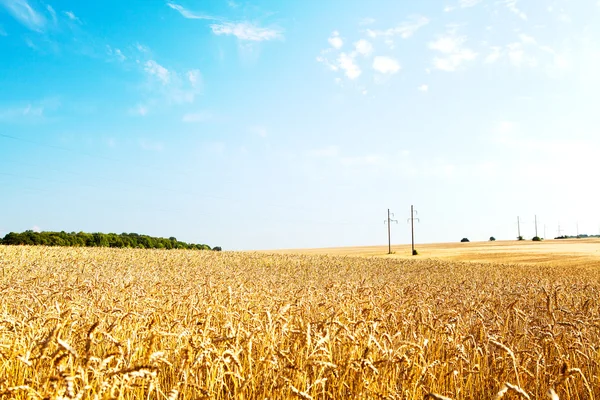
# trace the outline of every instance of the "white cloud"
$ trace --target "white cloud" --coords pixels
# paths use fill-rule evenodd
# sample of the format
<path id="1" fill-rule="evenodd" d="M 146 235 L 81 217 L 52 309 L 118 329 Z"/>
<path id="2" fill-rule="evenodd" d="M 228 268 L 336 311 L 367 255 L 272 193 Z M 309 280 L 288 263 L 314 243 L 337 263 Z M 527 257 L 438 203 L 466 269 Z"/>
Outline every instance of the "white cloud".
<path id="1" fill-rule="evenodd" d="M 371 43 L 366 40 L 362 39 L 355 43 L 355 50 L 360 54 L 366 57 L 370 55 L 373 51 L 373 47 Z"/>
<path id="2" fill-rule="evenodd" d="M 187 72 L 188 79 L 192 87 L 197 87 L 201 82 L 201 75 L 199 70 L 198 69 L 194 69 Z"/>
<path id="3" fill-rule="evenodd" d="M 44 16 L 32 7 L 30 5 L 26 0 L 0 0 L 0 6 L 4 6 L 11 15 L 22 24 L 31 30 L 41 32 L 44 30 L 46 24 L 46 20 Z"/>
<path id="4" fill-rule="evenodd" d="M 350 79 L 353 80 L 357 78 L 361 75 L 361 70 L 355 62 L 353 56 L 345 53 L 341 53 L 338 59 L 338 63 L 340 68 L 345 71 L 346 76 Z"/>
<path id="5" fill-rule="evenodd" d="M 150 60 L 145 63 L 145 71 L 149 74 L 154 76 L 158 79 L 164 84 L 168 84 L 170 81 L 170 74 L 168 70 L 153 60 Z"/>
<path id="6" fill-rule="evenodd" d="M 374 58 L 372 66 L 374 70 L 383 74 L 393 74 L 398 72 L 401 68 L 400 64 L 395 59 L 388 57 L 382 56 L 378 56 Z"/>
<path id="7" fill-rule="evenodd" d="M 266 41 L 278 39 L 282 39 L 283 37 L 281 30 L 277 29 L 260 27 L 249 22 L 241 22 L 233 23 L 229 22 L 218 24 L 214 24 L 210 25 L 212 32 L 216 35 L 232 35 L 236 37 L 240 40 L 249 41 Z"/>
<path id="8" fill-rule="evenodd" d="M 194 113 L 189 113 L 185 114 L 182 118 L 182 122 L 191 123 L 196 123 L 209 121 L 209 120 L 213 118 L 211 113 L 206 111 L 202 111 Z"/>
<path id="9" fill-rule="evenodd" d="M 41 228 L 39 226 L 35 225 L 32 228 L 33 231 L 37 233 L 41 232 Z"/>
<path id="10" fill-rule="evenodd" d="M 65 11 L 64 14 L 72 21 L 76 22 L 81 23 L 81 20 L 71 11 Z"/>
<path id="11" fill-rule="evenodd" d="M 328 41 L 331 46 L 336 49 L 340 49 L 343 45 L 343 41 L 339 35 L 339 31 L 334 31 L 330 37 L 329 36 Z"/>
<path id="12" fill-rule="evenodd" d="M 168 1 L 167 6 L 177 11 L 185 18 L 190 19 L 213 20 L 217 20 L 218 18 L 203 14 L 200 14 L 190 11 L 179 5 Z"/>
<path id="13" fill-rule="evenodd" d="M 478 54 L 463 45 L 467 39 L 465 36 L 458 36 L 453 32 L 448 33 L 448 34 L 441 36 L 436 40 L 429 43 L 429 48 L 438 51 L 444 55 L 441 57 L 435 57 L 433 60 L 434 67 L 440 70 L 451 72 L 452 71 L 456 71 L 464 62 L 474 60 Z"/>
<path id="14" fill-rule="evenodd" d="M 367 29 L 367 35 L 373 38 L 380 37 L 388 37 L 399 36 L 404 39 L 411 37 L 415 32 L 429 23 L 429 19 L 423 16 L 411 16 L 408 20 L 402 23 L 396 27 L 385 30 L 375 30 Z"/>
<path id="15" fill-rule="evenodd" d="M 427 84 L 423 84 L 418 87 L 418 88 L 419 91 L 423 92 L 427 92 L 429 88 Z"/>
<path id="16" fill-rule="evenodd" d="M 515 14 L 520 18 L 524 20 L 528 19 L 527 15 L 517 7 L 518 0 L 505 0 L 505 4 L 510 11 Z"/>

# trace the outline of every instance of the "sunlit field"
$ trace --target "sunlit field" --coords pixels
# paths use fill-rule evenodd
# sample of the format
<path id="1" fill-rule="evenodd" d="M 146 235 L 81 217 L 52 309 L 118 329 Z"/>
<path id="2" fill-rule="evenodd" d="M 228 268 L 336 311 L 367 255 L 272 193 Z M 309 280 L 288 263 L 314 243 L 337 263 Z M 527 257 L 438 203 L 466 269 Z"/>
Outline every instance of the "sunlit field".
<path id="1" fill-rule="evenodd" d="M 501 260 L 491 263 L 396 258 L 214 252 L 206 251 L 20 247 L 0 247 L 0 296 L 0 398 L 159 399 L 278 399 L 283 398 L 320 399 L 376 398 L 387 399 L 518 399 L 600 399 L 600 275 L 597 265 L 582 263 L 562 267 L 558 264 L 511 265 Z"/>

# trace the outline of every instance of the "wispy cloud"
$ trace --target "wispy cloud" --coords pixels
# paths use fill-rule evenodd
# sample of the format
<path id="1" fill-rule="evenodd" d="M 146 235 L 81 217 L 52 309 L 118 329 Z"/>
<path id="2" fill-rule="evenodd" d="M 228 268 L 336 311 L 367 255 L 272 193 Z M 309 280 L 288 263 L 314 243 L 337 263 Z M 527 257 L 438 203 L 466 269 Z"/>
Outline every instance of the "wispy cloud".
<path id="1" fill-rule="evenodd" d="M 184 18 L 188 19 L 205 20 L 218 22 L 210 25 L 212 32 L 216 35 L 228 35 L 237 37 L 239 40 L 246 41 L 256 42 L 274 40 L 283 38 L 282 30 L 278 28 L 270 28 L 262 27 L 250 21 L 240 21 L 232 22 L 220 17 L 200 13 L 189 10 L 180 5 L 173 2 L 167 2 L 167 6 L 180 13 Z M 229 6 L 235 9 L 238 5 L 231 1 Z"/>
<path id="2" fill-rule="evenodd" d="M 65 11 L 64 14 L 72 21 L 76 22 L 81 23 L 81 20 L 71 11 Z"/>
<path id="3" fill-rule="evenodd" d="M 457 36 L 452 28 L 447 34 L 440 36 L 434 41 L 429 43 L 429 48 L 442 54 L 443 55 L 434 57 L 433 62 L 434 67 L 437 69 L 450 72 L 457 70 L 464 62 L 474 60 L 477 55 L 474 51 L 464 46 L 464 45 L 467 40 L 466 36 Z"/>
<path id="4" fill-rule="evenodd" d="M 556 59 L 560 62 L 562 60 L 558 54 L 551 48 L 547 46 L 543 46 L 539 45 L 537 40 L 533 37 L 523 33 L 518 34 L 519 40 L 508 44 L 504 46 L 494 46 L 490 47 L 490 52 L 483 61 L 488 64 L 494 63 L 501 59 L 507 59 L 510 64 L 515 67 L 535 67 L 539 65 L 538 55 L 549 54 L 559 57 Z"/>
<path id="5" fill-rule="evenodd" d="M 31 6 L 26 0 L 0 0 L 0 6 L 2 6 L 17 20 L 22 24 L 31 30 L 38 32 L 43 32 L 47 22 L 45 17 Z"/>
<path id="6" fill-rule="evenodd" d="M 153 60 L 148 60 L 145 64 L 144 68 L 147 73 L 157 78 L 164 86 L 170 82 L 170 71 Z"/>
<path id="7" fill-rule="evenodd" d="M 51 5 L 47 5 L 46 7 L 51 16 L 54 23 L 55 25 L 57 22 L 57 17 L 56 12 L 52 6 Z"/>
<path id="8" fill-rule="evenodd" d="M 527 15 L 520 9 L 518 8 L 517 3 L 518 5 L 518 0 L 505 0 L 504 4 L 506 5 L 509 10 L 510 11 L 515 14 L 520 18 L 524 20 L 528 19 Z"/>
<path id="9" fill-rule="evenodd" d="M 179 5 L 175 3 L 169 2 L 168 1 L 167 6 L 177 11 L 185 18 L 189 19 L 210 20 L 218 20 L 220 19 L 209 15 L 197 13 L 186 9 L 180 5 Z"/>
<path id="10" fill-rule="evenodd" d="M 366 34 L 372 38 L 381 37 L 388 37 L 399 36 L 404 39 L 406 39 L 414 35 L 415 32 L 429 23 L 429 18 L 422 16 L 412 16 L 406 21 L 395 27 L 384 30 L 375 30 L 367 29 Z"/>
<path id="11" fill-rule="evenodd" d="M 334 31 L 330 37 L 328 39 L 329 44 L 335 49 L 340 49 L 343 45 L 343 41 L 338 31 Z"/>
<path id="12" fill-rule="evenodd" d="M 46 119 L 46 111 L 55 111 L 61 106 L 59 98 L 47 98 L 40 101 L 34 102 L 23 103 L 2 108 L 0 106 L 0 121 L 11 122 L 39 122 Z"/>
<path id="13" fill-rule="evenodd" d="M 146 74 L 148 78 L 147 88 L 151 94 L 158 94 L 170 103 L 178 104 L 189 103 L 193 103 L 196 96 L 202 91 L 201 74 L 199 70 L 195 69 L 184 71 L 176 71 L 165 67 L 154 60 L 148 60 L 143 65 L 143 70 Z"/>
<path id="14" fill-rule="evenodd" d="M 232 35 L 243 41 L 254 41 L 256 42 L 273 40 L 278 39 L 282 39 L 283 37 L 281 30 L 277 28 L 269 28 L 261 27 L 250 22 L 244 21 L 246 22 L 228 22 L 210 25 L 212 32 L 216 35 Z"/>
<path id="15" fill-rule="evenodd" d="M 420 91 L 423 92 L 427 92 L 429 88 L 430 87 L 426 84 L 423 84 L 418 87 L 419 92 Z"/>
<path id="16" fill-rule="evenodd" d="M 390 57 L 382 56 L 378 56 L 374 58 L 372 66 L 374 70 L 380 73 L 385 74 L 393 74 L 398 72 L 401 68 L 401 67 L 398 61 Z"/>

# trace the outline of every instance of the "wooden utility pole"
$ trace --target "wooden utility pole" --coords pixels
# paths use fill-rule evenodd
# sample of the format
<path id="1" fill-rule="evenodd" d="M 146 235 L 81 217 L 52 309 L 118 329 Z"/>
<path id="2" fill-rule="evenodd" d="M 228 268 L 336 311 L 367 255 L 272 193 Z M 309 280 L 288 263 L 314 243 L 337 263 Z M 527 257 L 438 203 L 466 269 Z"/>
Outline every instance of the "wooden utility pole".
<path id="1" fill-rule="evenodd" d="M 383 222 L 386 223 L 387 223 L 388 229 L 388 254 L 392 254 L 391 247 L 391 222 L 399 223 L 398 222 L 397 220 L 390 219 L 392 218 L 390 217 L 395 215 L 392 213 L 390 213 L 390 209 L 388 209 L 387 212 L 387 220 Z"/>

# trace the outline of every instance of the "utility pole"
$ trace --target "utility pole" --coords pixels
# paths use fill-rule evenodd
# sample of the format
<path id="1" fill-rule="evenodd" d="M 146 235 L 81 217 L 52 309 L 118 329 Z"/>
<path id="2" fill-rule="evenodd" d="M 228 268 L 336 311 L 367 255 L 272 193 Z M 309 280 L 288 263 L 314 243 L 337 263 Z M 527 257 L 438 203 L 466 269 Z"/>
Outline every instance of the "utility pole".
<path id="1" fill-rule="evenodd" d="M 517 216 L 517 220 L 518 232 L 518 238 L 520 241 L 521 236 L 520 225 L 520 220 L 519 216 Z"/>
<path id="2" fill-rule="evenodd" d="M 535 236 L 538 237 L 537 221 L 537 215 L 534 216 L 535 222 Z"/>
<path id="3" fill-rule="evenodd" d="M 577 237 L 578 239 L 579 237 L 579 229 L 578 220 L 576 223 Z"/>
<path id="4" fill-rule="evenodd" d="M 558 225 L 558 231 L 557 229 L 558 235 L 559 238 L 561 235 L 562 230 L 560 226 L 560 222 Z"/>
<path id="5" fill-rule="evenodd" d="M 391 219 L 391 216 L 395 216 L 393 215 L 395 214 L 391 213 L 390 214 L 390 209 L 387 210 L 387 220 L 384 221 L 384 224 L 387 223 L 388 229 L 388 254 L 392 254 L 391 247 L 391 223 L 393 222 L 398 223 L 398 221 L 396 220 Z"/>
<path id="6" fill-rule="evenodd" d="M 415 249 L 414 230 L 414 220 L 420 221 L 419 220 L 419 218 L 415 218 L 414 215 L 415 213 L 419 213 L 415 210 L 413 205 L 411 205 L 411 212 L 410 217 L 408 220 L 411 224 L 411 236 L 412 250 L 411 255 L 416 255 Z"/>

